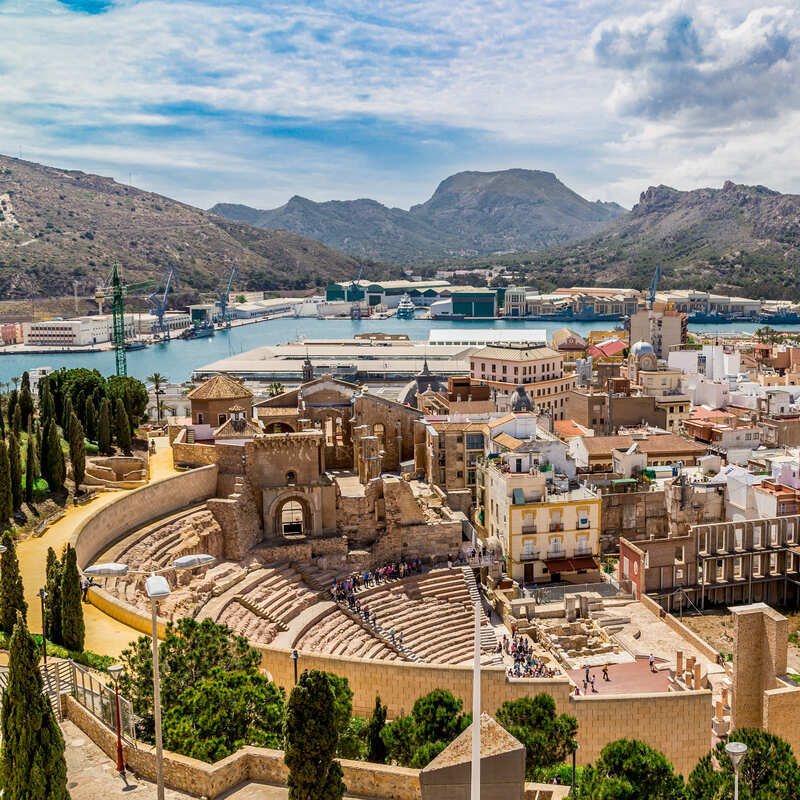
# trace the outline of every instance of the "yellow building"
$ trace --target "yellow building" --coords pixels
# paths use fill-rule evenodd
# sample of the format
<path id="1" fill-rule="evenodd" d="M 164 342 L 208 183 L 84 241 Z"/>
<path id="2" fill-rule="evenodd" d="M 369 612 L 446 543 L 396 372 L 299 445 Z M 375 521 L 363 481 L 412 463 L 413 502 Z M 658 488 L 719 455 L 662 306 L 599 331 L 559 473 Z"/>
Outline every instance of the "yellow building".
<path id="1" fill-rule="evenodd" d="M 478 464 L 477 488 L 482 527 L 490 544 L 500 545 L 506 560 L 506 572 L 519 583 L 541 583 L 560 580 L 576 583 L 589 583 L 599 579 L 596 557 L 600 551 L 601 499 L 599 494 L 585 487 L 570 490 L 566 480 L 554 475 L 551 466 L 539 463 L 536 453 L 505 455 Z"/>

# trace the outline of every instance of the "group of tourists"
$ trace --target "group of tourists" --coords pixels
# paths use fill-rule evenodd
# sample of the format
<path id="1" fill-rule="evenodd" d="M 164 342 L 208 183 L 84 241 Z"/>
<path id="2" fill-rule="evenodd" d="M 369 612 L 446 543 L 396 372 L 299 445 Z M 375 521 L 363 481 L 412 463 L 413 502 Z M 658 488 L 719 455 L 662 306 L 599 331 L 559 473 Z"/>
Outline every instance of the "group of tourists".
<path id="1" fill-rule="evenodd" d="M 356 602 L 355 594 L 358 590 L 375 586 L 422 572 L 422 562 L 418 558 L 408 561 L 392 562 L 374 570 L 355 573 L 347 579 L 332 581 L 331 592 L 334 600 L 341 603 L 346 603 L 354 610 Z"/>
<path id="2" fill-rule="evenodd" d="M 508 676 L 518 678 L 548 678 L 553 677 L 557 674 L 556 670 L 549 667 L 539 656 L 535 655 L 531 644 L 526 637 L 518 637 L 514 635 L 511 640 L 505 635 L 497 649 L 514 658 L 514 664 L 508 668 Z"/>

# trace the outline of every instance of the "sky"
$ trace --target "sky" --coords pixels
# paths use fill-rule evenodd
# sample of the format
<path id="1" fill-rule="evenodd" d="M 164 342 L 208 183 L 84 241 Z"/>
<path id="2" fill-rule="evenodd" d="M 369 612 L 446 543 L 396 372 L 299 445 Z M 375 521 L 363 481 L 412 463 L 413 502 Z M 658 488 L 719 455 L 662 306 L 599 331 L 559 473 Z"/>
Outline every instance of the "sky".
<path id="1" fill-rule="evenodd" d="M 800 194 L 800 7 L 795 1 L 699 0 L 303 0 L 289 3 L 266 0 L 0 0 L 0 152 L 61 167 L 95 172 L 202 207 L 228 201 L 272 209 L 297 194 L 319 201 L 368 197 L 402 209 L 427 199 L 441 180 L 454 172 L 518 167 L 551 171 L 585 197 L 633 205 L 649 185 L 665 184 L 681 189 L 720 185 L 728 179 Z"/>

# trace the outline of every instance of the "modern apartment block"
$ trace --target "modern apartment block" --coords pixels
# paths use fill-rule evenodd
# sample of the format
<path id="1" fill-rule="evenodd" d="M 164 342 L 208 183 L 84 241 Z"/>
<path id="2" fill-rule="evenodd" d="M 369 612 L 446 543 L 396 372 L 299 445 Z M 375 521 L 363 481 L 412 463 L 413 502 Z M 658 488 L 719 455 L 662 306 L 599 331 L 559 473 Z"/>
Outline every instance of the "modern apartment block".
<path id="1" fill-rule="evenodd" d="M 649 342 L 653 347 L 658 358 L 666 360 L 672 348 L 686 343 L 688 331 L 686 315 L 676 311 L 661 311 L 649 309 L 638 312 L 630 316 L 630 343 L 642 341 Z"/>

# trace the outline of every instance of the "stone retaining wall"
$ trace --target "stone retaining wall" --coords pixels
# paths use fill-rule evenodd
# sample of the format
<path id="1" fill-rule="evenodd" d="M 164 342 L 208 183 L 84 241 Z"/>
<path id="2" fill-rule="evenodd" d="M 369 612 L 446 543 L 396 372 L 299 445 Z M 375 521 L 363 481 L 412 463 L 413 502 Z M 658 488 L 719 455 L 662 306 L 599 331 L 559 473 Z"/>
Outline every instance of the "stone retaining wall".
<path id="1" fill-rule="evenodd" d="M 682 637 L 689 641 L 707 658 L 713 662 L 718 662 L 719 654 L 711 645 L 682 623 L 670 613 L 666 612 L 658 603 L 644 593 L 642 593 L 639 599 L 643 605 L 656 616 L 658 617 Z"/>
<path id="2" fill-rule="evenodd" d="M 283 760 L 283 751 L 248 746 L 217 762 L 211 764 L 168 751 L 164 752 L 164 780 L 167 787 L 212 800 L 244 782 L 253 781 L 286 786 L 288 771 Z M 418 770 L 342 759 L 341 764 L 349 794 L 376 800 L 417 800 L 421 797 Z M 63 713 L 112 759 L 116 757 L 116 733 L 69 695 L 62 695 Z M 156 767 L 154 748 L 138 742 L 136 749 L 124 742 L 124 756 L 126 765 L 136 773 L 151 781 L 155 781 Z"/>

